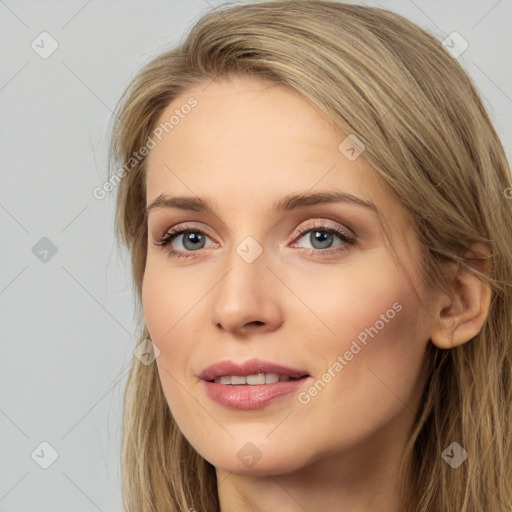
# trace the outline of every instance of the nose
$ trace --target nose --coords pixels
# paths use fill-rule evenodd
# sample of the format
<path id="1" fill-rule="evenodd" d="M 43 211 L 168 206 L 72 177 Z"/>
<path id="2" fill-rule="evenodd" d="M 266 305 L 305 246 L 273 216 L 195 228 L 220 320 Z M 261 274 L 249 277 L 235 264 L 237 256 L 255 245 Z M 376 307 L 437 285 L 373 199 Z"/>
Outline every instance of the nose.
<path id="1" fill-rule="evenodd" d="M 283 313 L 280 300 L 282 285 L 271 270 L 267 267 L 267 259 L 264 252 L 255 261 L 248 263 L 234 251 L 227 263 L 227 271 L 212 291 L 211 323 L 218 329 L 238 336 L 242 336 L 252 333 L 262 334 L 274 331 L 283 323 Z"/>

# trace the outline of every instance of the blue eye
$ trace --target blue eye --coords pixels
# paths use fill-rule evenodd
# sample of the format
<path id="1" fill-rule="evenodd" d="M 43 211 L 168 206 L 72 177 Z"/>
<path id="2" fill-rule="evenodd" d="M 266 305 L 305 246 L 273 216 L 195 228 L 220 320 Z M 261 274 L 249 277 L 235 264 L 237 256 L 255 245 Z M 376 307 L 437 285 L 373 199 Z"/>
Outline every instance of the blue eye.
<path id="1" fill-rule="evenodd" d="M 303 239 L 309 232 L 309 236 L 307 239 L 312 246 L 314 250 L 321 250 L 333 248 L 333 239 L 337 237 L 343 242 L 337 246 L 347 244 L 351 245 L 355 242 L 354 238 L 350 236 L 346 233 L 336 228 L 329 228 L 318 226 L 311 229 L 304 229 L 300 234 Z"/>
<path id="2" fill-rule="evenodd" d="M 355 243 L 357 238 L 336 227 L 321 225 L 311 223 L 308 225 L 304 225 L 294 240 L 299 240 L 309 233 L 309 243 L 314 247 L 306 249 L 308 253 L 325 254 L 339 253 Z M 170 244 L 171 249 L 167 249 L 169 256 L 175 258 L 185 258 L 194 257 L 193 253 L 205 248 L 206 239 L 210 237 L 200 230 L 191 225 L 182 225 L 166 232 L 164 236 L 154 244 L 164 247 Z M 172 248 L 172 243 L 181 236 L 182 238 L 182 244 L 185 250 L 179 250 Z M 333 246 L 333 238 L 341 239 L 341 243 Z M 293 247 L 297 246 L 295 241 Z"/>
<path id="3" fill-rule="evenodd" d="M 181 226 L 170 230 L 155 244 L 164 247 L 171 243 L 180 236 L 182 236 L 182 243 L 186 250 L 185 251 L 172 249 L 169 249 L 168 252 L 171 257 L 187 258 L 194 255 L 193 254 L 189 254 L 204 248 L 204 242 L 206 237 L 209 238 L 205 233 L 192 226 L 183 225 Z"/>

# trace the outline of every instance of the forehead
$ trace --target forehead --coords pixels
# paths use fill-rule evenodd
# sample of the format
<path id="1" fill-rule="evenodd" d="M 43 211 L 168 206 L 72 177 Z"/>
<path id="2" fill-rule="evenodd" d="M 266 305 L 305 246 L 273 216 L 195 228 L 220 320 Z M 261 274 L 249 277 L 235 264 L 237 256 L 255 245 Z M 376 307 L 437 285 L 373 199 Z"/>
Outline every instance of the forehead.
<path id="1" fill-rule="evenodd" d="M 272 164 L 272 159 L 279 158 L 279 162 L 312 159 L 318 156 L 318 150 L 336 152 L 339 138 L 308 102 L 292 89 L 253 77 L 228 77 L 216 79 L 211 83 L 197 87 L 179 96 L 169 105 L 160 118 L 159 123 L 164 123 L 192 97 L 197 101 L 197 106 L 166 134 L 167 144 L 165 149 L 160 145 L 151 152 L 150 161 L 166 149 L 181 149 L 180 153 L 192 154 L 196 159 L 205 158 L 217 161 L 224 160 L 248 168 L 253 160 L 258 163 Z"/>
<path id="2" fill-rule="evenodd" d="M 253 77 L 223 77 L 190 90 L 176 98 L 163 112 L 157 124 L 162 126 L 193 97 L 197 103 L 194 108 L 179 117 L 179 122 L 162 134 L 161 141 L 155 139 L 156 147 L 150 151 L 147 162 L 148 186 L 159 173 L 155 171 L 165 165 L 177 170 L 184 170 L 189 178 L 195 181 L 209 179 L 225 179 L 241 181 L 254 179 L 268 184 L 280 175 L 285 179 L 295 178 L 311 185 L 321 172 L 325 173 L 334 165 L 338 170 L 345 159 L 337 147 L 345 136 L 332 128 L 308 102 L 292 89 Z M 354 170 L 364 166 L 362 160 L 349 165 Z M 172 179 L 172 173 L 164 173 L 168 179 Z"/>

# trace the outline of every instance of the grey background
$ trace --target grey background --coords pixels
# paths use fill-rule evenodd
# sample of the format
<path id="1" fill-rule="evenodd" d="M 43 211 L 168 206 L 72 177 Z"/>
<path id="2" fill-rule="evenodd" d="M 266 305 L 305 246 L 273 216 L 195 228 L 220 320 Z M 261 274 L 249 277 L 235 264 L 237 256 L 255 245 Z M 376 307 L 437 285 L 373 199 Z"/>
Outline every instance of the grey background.
<path id="1" fill-rule="evenodd" d="M 1 68 L 0 73 L 1 150 L 0 224 L 1 228 L 0 293 L 1 320 L 0 385 L 0 512 L 122 511 L 119 470 L 121 402 L 128 368 L 133 354 L 135 325 L 128 256 L 118 253 L 113 236 L 114 192 L 101 201 L 94 198 L 91 191 L 105 182 L 107 138 L 113 110 L 124 87 L 141 65 L 164 49 L 178 42 L 199 16 L 222 3 L 210 0 L 168 1 L 0 1 Z M 401 13 L 442 40 L 453 31 L 459 32 L 470 45 L 459 59 L 474 78 L 510 158 L 512 125 L 511 0 L 451 1 L 382 1 L 353 2 L 381 6 Z M 44 60 L 30 45 L 45 30 L 58 42 L 58 49 Z M 48 442 L 59 456 L 46 470 L 34 461 L 50 462 L 51 450 L 41 443 Z M 48 238 L 58 251 L 41 262 L 48 244 Z"/>

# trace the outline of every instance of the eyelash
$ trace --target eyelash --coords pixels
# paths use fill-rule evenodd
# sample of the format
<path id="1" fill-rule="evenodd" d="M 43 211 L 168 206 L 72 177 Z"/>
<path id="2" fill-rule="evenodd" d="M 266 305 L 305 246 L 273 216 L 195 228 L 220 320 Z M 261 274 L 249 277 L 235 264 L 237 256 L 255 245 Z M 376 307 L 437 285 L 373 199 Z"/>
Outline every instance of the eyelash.
<path id="1" fill-rule="evenodd" d="M 345 244 L 334 248 L 320 249 L 305 249 L 310 253 L 325 253 L 330 254 L 335 253 L 339 253 L 345 250 L 350 246 L 355 244 L 356 238 L 339 229 L 339 228 L 315 224 L 313 221 L 303 226 L 295 239 L 299 239 L 311 231 L 319 231 L 324 232 L 338 236 Z M 180 235 L 188 232 L 199 233 L 203 235 L 208 236 L 207 234 L 191 225 L 185 224 L 175 228 L 172 228 L 163 235 L 154 245 L 165 247 L 176 238 Z M 172 249 L 167 250 L 170 257 L 185 258 L 194 257 L 193 253 L 201 251 L 180 251 Z"/>

